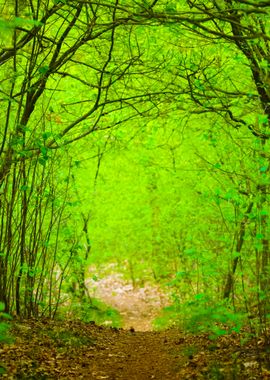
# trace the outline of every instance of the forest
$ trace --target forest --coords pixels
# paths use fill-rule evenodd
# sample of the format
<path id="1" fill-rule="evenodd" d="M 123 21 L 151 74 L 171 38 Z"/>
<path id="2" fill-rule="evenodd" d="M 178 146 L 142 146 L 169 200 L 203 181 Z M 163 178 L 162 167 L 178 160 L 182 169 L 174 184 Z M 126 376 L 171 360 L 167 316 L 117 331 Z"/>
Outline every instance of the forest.
<path id="1" fill-rule="evenodd" d="M 269 337 L 270 299 L 270 203 L 270 0 L 0 0 L 0 340 L 0 374 L 11 379 L 159 379 L 270 379 Z M 137 292 L 150 286 L 167 299 L 152 317 L 149 338 L 154 346 L 173 338 L 173 328 L 178 340 L 187 339 L 187 360 L 194 360 L 203 350 L 194 349 L 192 339 L 210 339 L 212 351 L 224 343 L 239 348 L 229 369 L 222 370 L 220 364 L 195 369 L 183 364 L 173 373 L 153 374 L 149 368 L 138 376 L 132 372 L 101 374 L 69 373 L 42 372 L 41 359 L 36 359 L 35 371 L 28 366 L 14 369 L 14 364 L 5 363 L 5 355 L 9 356 L 17 333 L 28 339 L 24 329 L 51 331 L 50 339 L 72 342 L 77 347 L 90 344 L 88 335 L 75 339 L 83 325 L 107 336 L 119 333 L 124 339 L 143 339 L 142 332 L 122 330 L 121 312 L 106 300 L 113 297 L 113 283 L 105 301 L 97 297 L 100 280 L 115 275 Z M 59 337 L 60 323 L 68 323 L 64 336 Z M 33 341 L 46 340 L 44 335 L 34 335 Z M 248 361 L 243 358 L 248 350 L 254 354 Z M 179 339 L 178 332 L 188 334 Z"/>

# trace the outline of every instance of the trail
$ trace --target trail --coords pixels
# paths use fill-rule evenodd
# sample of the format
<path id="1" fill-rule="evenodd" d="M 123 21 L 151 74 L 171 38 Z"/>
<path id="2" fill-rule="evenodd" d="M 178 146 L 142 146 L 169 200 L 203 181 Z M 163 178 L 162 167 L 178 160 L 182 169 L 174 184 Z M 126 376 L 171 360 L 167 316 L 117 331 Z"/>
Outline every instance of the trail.
<path id="1" fill-rule="evenodd" d="M 153 330 L 152 322 L 159 314 L 163 307 L 169 304 L 169 298 L 158 285 L 154 285 L 146 284 L 140 287 L 134 287 L 131 282 L 124 280 L 122 275 L 118 273 L 112 273 L 98 280 L 88 280 L 87 284 L 90 296 L 96 297 L 118 310 L 123 319 L 123 328 L 128 329 L 133 328 L 137 331 L 149 331 Z"/>
<path id="2" fill-rule="evenodd" d="M 94 370 L 91 367 L 91 375 L 93 379 L 107 379 L 114 380 L 118 379 L 133 380 L 154 379 L 158 380 L 171 379 L 180 379 L 180 375 L 176 374 L 179 363 L 175 354 L 170 353 L 170 349 L 172 341 L 167 338 L 165 334 L 149 332 L 133 332 L 121 331 L 115 334 L 114 338 L 109 344 L 104 351 L 99 351 Z M 87 378 L 87 373 L 84 377 Z M 88 370 L 88 377 L 90 378 Z"/>
<path id="3" fill-rule="evenodd" d="M 147 285 L 142 288 L 134 288 L 115 273 L 95 282 L 95 286 L 88 282 L 89 289 L 93 291 L 92 295 L 97 296 L 119 310 L 124 319 L 124 330 L 73 320 L 52 320 L 48 319 L 36 320 L 13 320 L 11 332 L 14 339 L 12 344 L 0 344 L 0 373 L 3 368 L 2 379 L 35 380 L 71 380 L 75 379 L 98 380 L 184 380 L 195 379 L 232 380 L 263 380 L 270 379 L 269 362 L 270 364 L 267 342 L 261 341 L 260 346 L 251 339 L 244 344 L 240 344 L 242 337 L 237 334 L 222 336 L 216 341 L 209 340 L 207 333 L 197 336 L 188 335 L 176 328 L 163 331 L 153 331 L 151 322 L 162 307 L 168 303 L 168 299 L 159 288 Z"/>
<path id="4" fill-rule="evenodd" d="M 131 380 L 142 380 L 151 379 L 160 380 L 181 378 L 177 372 L 179 367 L 179 361 L 178 357 L 179 351 L 179 337 L 172 333 L 144 332 L 126 331 L 128 330 L 99 327 L 93 324 L 85 324 L 78 322 L 59 322 L 47 320 L 39 321 L 31 321 L 15 322 L 12 333 L 16 335 L 16 345 L 5 345 L 0 351 L 0 359 L 7 371 L 2 378 L 13 379 L 88 379 L 92 380 L 105 379 L 114 380 L 118 379 Z"/>
<path id="5" fill-rule="evenodd" d="M 204 335 L 195 337 L 186 335 L 177 330 L 169 330 L 161 332 L 139 332 L 98 326 L 94 324 L 87 324 L 77 321 L 27 320 L 27 321 L 13 321 L 12 333 L 15 339 L 14 343 L 10 345 L 0 345 L 0 367 L 5 368 L 6 372 L 2 375 L 2 379 L 35 380 L 59 380 L 79 379 L 100 380 L 104 379 L 113 380 L 174 380 L 187 379 L 240 380 L 244 379 L 259 380 L 270 379 L 270 372 L 267 368 L 266 346 L 261 346 L 260 361 L 253 341 L 243 346 L 239 346 L 239 338 L 236 334 L 224 337 L 215 342 L 211 341 Z"/>

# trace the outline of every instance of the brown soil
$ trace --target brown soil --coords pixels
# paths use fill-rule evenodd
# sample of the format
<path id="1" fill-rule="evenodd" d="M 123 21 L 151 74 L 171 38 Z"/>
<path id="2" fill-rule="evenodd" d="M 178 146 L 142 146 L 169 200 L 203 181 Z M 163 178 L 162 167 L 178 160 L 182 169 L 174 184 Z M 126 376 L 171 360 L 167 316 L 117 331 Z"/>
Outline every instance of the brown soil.
<path id="1" fill-rule="evenodd" d="M 13 321 L 13 335 L 17 338 L 13 344 L 0 346 L 0 364 L 6 368 L 6 373 L 1 376 L 5 379 L 35 380 L 50 379 L 83 379 L 96 380 L 100 379 L 118 380 L 141 380 L 216 379 L 220 380 L 247 379 L 270 379 L 270 373 L 266 368 L 267 360 L 266 348 L 263 341 L 258 353 L 253 342 L 240 347 L 238 335 L 233 335 L 221 338 L 216 342 L 210 342 L 206 336 L 185 336 L 175 329 L 161 332 L 140 332 L 104 327 L 99 327 L 92 323 L 86 324 L 76 321 L 59 321 L 41 320 Z"/>

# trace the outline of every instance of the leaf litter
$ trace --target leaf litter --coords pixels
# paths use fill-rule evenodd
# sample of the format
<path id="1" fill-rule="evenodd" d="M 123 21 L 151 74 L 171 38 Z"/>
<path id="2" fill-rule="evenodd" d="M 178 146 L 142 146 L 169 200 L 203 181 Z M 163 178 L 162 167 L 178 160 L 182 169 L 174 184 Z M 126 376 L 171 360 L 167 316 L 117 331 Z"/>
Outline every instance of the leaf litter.
<path id="1" fill-rule="evenodd" d="M 268 346 L 262 343 L 258 348 L 253 339 L 240 346 L 240 335 L 235 333 L 227 336 L 223 336 L 214 341 L 209 339 L 207 334 L 194 336 L 185 334 L 174 328 L 162 331 L 137 331 L 133 329 L 127 330 L 109 327 L 97 326 L 94 322 L 89 323 L 73 320 L 64 321 L 45 319 L 39 320 L 32 319 L 28 320 L 14 320 L 11 324 L 11 333 L 14 339 L 13 344 L 0 344 L 0 365 L 5 372 L 1 375 L 3 379 L 79 379 L 140 380 L 153 379 L 157 380 L 198 379 L 270 379 Z"/>
<path id="2" fill-rule="evenodd" d="M 166 295 L 160 294 L 160 289 L 151 287 L 135 288 L 124 282 L 121 277 L 112 275 L 98 282 L 98 296 L 119 310 L 123 317 L 123 328 L 100 326 L 92 321 L 87 323 L 72 318 L 52 319 L 29 319 L 25 320 L 15 319 L 10 322 L 10 333 L 14 339 L 12 343 L 0 343 L 0 376 L 4 379 L 37 380 L 62 379 L 117 380 L 157 380 L 204 379 L 225 380 L 258 379 L 263 380 L 270 379 L 269 339 L 254 339 L 246 332 L 223 335 L 214 340 L 209 338 L 208 334 L 188 334 L 175 327 L 160 331 L 152 331 L 151 323 L 167 300 Z M 114 289 L 111 295 L 109 289 Z"/>

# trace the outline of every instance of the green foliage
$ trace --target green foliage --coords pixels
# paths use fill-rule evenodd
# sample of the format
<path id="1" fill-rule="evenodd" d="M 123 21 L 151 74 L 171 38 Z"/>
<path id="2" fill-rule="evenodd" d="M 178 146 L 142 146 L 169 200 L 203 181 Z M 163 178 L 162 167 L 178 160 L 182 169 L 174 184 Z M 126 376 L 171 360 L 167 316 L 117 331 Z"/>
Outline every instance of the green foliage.
<path id="1" fill-rule="evenodd" d="M 95 298 L 91 298 L 91 302 L 77 303 L 72 304 L 70 312 L 73 318 L 79 318 L 86 323 L 90 322 L 94 322 L 99 325 L 104 325 L 118 328 L 121 327 L 122 322 L 122 318 L 117 310 L 107 305 L 103 302 Z"/>
<path id="2" fill-rule="evenodd" d="M 224 380 L 224 374 L 220 367 L 220 363 L 214 362 L 215 363 L 211 363 L 209 370 L 209 377 L 207 378 L 214 380 Z"/>
<path id="3" fill-rule="evenodd" d="M 0 345 L 3 344 L 10 344 L 13 342 L 13 338 L 11 334 L 10 333 L 10 323 L 7 321 L 11 319 L 10 315 L 4 312 L 5 308 L 5 306 L 1 301 L 0 304 Z M 4 366 L 0 364 L 0 376 L 6 373 L 6 370 Z"/>
<path id="4" fill-rule="evenodd" d="M 47 333 L 50 338 L 54 340 L 59 348 L 64 348 L 68 349 L 70 347 L 93 346 L 95 345 L 95 340 L 92 338 L 88 336 L 83 335 L 81 336 L 69 330 L 64 330 L 60 329 L 62 330 L 49 330 Z"/>
<path id="5" fill-rule="evenodd" d="M 9 334 L 10 324 L 6 322 L 0 322 L 0 343 L 12 343 L 12 338 Z"/>
<path id="6" fill-rule="evenodd" d="M 11 319 L 11 316 L 3 311 L 6 309 L 4 303 L 0 302 L 0 343 L 12 343 L 13 340 L 10 334 L 9 333 L 10 325 L 7 321 Z"/>
<path id="7" fill-rule="evenodd" d="M 241 329 L 247 322 L 247 317 L 246 313 L 235 312 L 231 307 L 224 302 L 215 301 L 204 294 L 196 294 L 193 300 L 185 303 L 176 302 L 171 306 L 164 308 L 161 316 L 155 320 L 154 325 L 157 329 L 163 328 L 171 325 L 175 325 L 193 334 L 208 333 L 210 339 L 216 339 L 223 335 L 230 334 L 233 332 L 239 333 Z"/>
<path id="8" fill-rule="evenodd" d="M 195 356 L 197 352 L 198 354 L 198 347 L 197 347 L 193 345 L 189 345 L 182 350 L 182 354 L 189 358 L 193 356 L 194 354 Z"/>
<path id="9" fill-rule="evenodd" d="M 0 172 L 1 216 L 0 265 L 1 269 L 0 294 L 10 298 L 7 305 L 23 316 L 54 315 L 62 301 L 61 290 L 66 290 L 72 281 L 83 287 L 87 282 L 88 266 L 113 263 L 136 285 L 144 281 L 156 281 L 168 287 L 175 304 L 165 312 L 168 321 L 178 320 L 188 329 L 196 331 L 210 330 L 214 336 L 225 334 L 222 324 L 229 331 L 240 328 L 242 316 L 232 312 L 227 305 L 214 301 L 223 297 L 236 299 L 240 307 L 250 309 L 259 302 L 257 313 L 262 321 L 267 314 L 266 300 L 269 289 L 268 245 L 269 227 L 269 102 L 269 9 L 265 6 L 263 11 L 242 2 L 208 1 L 203 8 L 195 1 L 166 1 L 152 5 L 153 1 L 122 1 L 113 6 L 111 1 L 95 4 L 76 4 L 63 0 L 29 5 L 25 2 L 3 3 L 0 25 L 1 49 L 1 134 L 2 138 Z M 113 311 L 94 301 L 94 306 L 84 306 L 83 317 L 110 321 L 118 318 Z M 183 309 L 191 314 L 189 320 L 183 321 Z"/>

